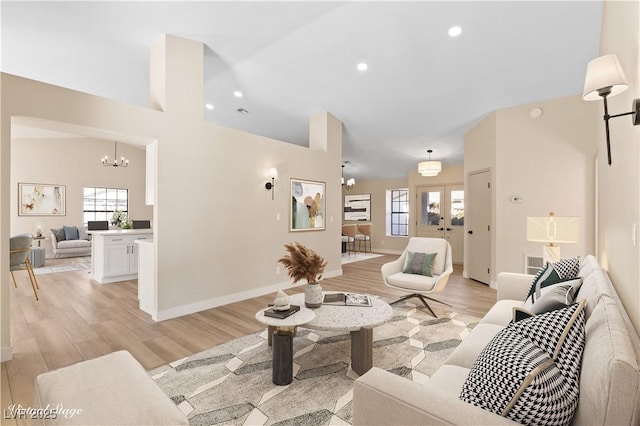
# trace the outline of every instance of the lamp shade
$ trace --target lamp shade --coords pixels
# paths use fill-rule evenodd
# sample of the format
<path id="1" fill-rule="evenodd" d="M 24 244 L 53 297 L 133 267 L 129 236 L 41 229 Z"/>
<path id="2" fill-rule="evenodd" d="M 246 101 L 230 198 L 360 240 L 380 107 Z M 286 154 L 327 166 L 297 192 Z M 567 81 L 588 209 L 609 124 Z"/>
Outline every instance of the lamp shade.
<path id="1" fill-rule="evenodd" d="M 269 178 L 276 179 L 278 178 L 278 173 L 277 168 L 270 168 L 268 174 L 269 174 Z"/>
<path id="2" fill-rule="evenodd" d="M 423 161 L 418 164 L 418 169 L 419 173 L 423 176 L 437 176 L 441 172 L 442 168 L 440 161 Z"/>
<path id="3" fill-rule="evenodd" d="M 558 243 L 577 243 L 579 235 L 579 217 L 561 217 L 552 215 L 544 217 L 527 217 L 527 240 L 535 242 Z"/>
<path id="4" fill-rule="evenodd" d="M 588 63 L 583 92 L 583 99 L 587 101 L 599 100 L 601 97 L 598 91 L 607 88 L 611 90 L 609 97 L 614 96 L 624 91 L 628 88 L 628 83 L 621 66 L 616 55 L 611 54 L 596 58 Z"/>

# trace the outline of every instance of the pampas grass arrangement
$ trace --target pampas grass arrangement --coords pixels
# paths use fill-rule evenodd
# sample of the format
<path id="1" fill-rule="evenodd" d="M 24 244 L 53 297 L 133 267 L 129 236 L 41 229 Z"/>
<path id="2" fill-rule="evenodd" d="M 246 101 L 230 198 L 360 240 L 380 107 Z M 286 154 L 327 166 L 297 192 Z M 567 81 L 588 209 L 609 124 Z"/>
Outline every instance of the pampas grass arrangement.
<path id="1" fill-rule="evenodd" d="M 304 279 L 310 284 L 317 284 L 321 278 L 327 263 L 322 257 L 312 250 L 295 241 L 294 243 L 284 244 L 287 254 L 277 261 L 283 264 L 288 271 L 288 275 L 293 279 L 293 284 Z"/>

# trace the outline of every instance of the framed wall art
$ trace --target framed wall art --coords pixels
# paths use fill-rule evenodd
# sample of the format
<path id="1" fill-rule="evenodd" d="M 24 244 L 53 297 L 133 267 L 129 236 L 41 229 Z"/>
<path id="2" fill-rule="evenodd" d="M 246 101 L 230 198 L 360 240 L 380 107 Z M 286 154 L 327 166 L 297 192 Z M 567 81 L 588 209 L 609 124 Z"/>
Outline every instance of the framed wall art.
<path id="1" fill-rule="evenodd" d="M 291 178 L 291 201 L 290 224 L 290 231 L 313 231 L 325 229 L 325 183 L 314 181 L 297 179 Z"/>
<path id="2" fill-rule="evenodd" d="M 66 187 L 63 185 L 46 184 L 18 183 L 19 209 L 18 216 L 66 216 Z"/>
<path id="3" fill-rule="evenodd" d="M 361 194 L 359 195 L 345 195 L 344 210 L 344 221 L 371 221 L 371 194 Z"/>

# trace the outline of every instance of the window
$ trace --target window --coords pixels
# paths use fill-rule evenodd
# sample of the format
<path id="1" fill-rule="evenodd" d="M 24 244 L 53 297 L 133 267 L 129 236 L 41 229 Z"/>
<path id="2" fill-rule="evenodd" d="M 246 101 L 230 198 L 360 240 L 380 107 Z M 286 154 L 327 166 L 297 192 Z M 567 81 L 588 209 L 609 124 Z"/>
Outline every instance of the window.
<path id="1" fill-rule="evenodd" d="M 89 221 L 110 221 L 113 213 L 116 209 L 128 214 L 128 190 L 126 189 L 85 187 L 83 197 L 83 214 L 84 226 Z"/>
<path id="2" fill-rule="evenodd" d="M 387 235 L 394 236 L 408 236 L 409 212 L 409 200 L 408 189 L 396 189 L 392 190 L 387 190 Z"/>

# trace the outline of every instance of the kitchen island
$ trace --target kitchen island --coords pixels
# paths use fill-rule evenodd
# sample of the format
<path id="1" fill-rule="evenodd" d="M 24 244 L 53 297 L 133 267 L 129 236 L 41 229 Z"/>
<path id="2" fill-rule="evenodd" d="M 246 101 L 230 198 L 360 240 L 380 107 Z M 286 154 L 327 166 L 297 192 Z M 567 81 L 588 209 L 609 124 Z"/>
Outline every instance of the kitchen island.
<path id="1" fill-rule="evenodd" d="M 92 236 L 92 270 L 91 268 L 92 279 L 101 284 L 129 280 L 138 278 L 138 248 L 136 241 L 153 240 L 153 231 L 150 229 L 132 229 L 128 230 L 88 231 Z"/>

